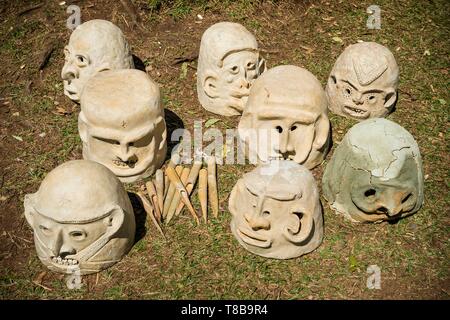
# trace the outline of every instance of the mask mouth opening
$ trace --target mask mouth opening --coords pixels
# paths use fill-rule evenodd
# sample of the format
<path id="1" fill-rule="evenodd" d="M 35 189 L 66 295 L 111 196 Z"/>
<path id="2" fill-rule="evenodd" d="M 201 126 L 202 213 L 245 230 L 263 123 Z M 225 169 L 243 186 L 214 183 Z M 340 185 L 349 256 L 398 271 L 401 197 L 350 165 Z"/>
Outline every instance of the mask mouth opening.
<path id="1" fill-rule="evenodd" d="M 125 161 L 124 161 L 120 159 L 117 159 L 113 160 L 113 163 L 116 167 L 121 168 L 133 168 L 137 165 L 135 164 L 139 161 L 136 159 L 132 159 Z"/>
<path id="2" fill-rule="evenodd" d="M 354 106 L 350 106 L 346 105 L 343 107 L 343 111 L 349 115 L 356 118 L 364 119 L 368 117 L 369 115 L 369 111 L 367 110 L 361 109 Z"/>
<path id="3" fill-rule="evenodd" d="M 271 241 L 252 232 L 243 228 L 238 228 L 237 230 L 239 235 L 244 242 L 251 245 L 258 247 L 265 248 L 267 248 L 271 246 Z"/>
<path id="4" fill-rule="evenodd" d="M 79 261 L 75 259 L 68 258 L 64 258 L 60 256 L 52 256 L 50 259 L 53 263 L 59 266 L 68 266 L 79 265 Z"/>

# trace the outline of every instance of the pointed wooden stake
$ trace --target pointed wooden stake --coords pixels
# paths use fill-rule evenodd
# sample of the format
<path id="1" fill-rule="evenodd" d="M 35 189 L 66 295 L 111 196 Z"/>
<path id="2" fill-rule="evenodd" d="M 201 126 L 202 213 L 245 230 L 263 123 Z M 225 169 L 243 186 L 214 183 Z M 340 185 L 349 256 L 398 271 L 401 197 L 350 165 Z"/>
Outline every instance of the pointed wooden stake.
<path id="1" fill-rule="evenodd" d="M 165 239 L 166 239 L 165 235 L 163 231 L 160 226 L 156 220 L 154 216 L 153 209 L 150 203 L 142 192 L 138 192 L 137 194 L 143 203 L 144 209 L 146 212 L 150 217 L 153 223 L 157 229 Z"/>
<path id="2" fill-rule="evenodd" d="M 171 203 L 170 204 L 167 216 L 166 223 L 167 225 L 173 217 L 176 209 L 181 199 L 181 194 L 176 192 L 175 193 Z M 180 179 L 184 186 L 185 186 L 189 175 L 190 169 L 191 168 L 185 167 L 182 171 L 180 178 Z"/>
<path id="3" fill-rule="evenodd" d="M 216 218 L 218 217 L 219 208 L 218 197 L 217 181 L 216 174 L 216 160 L 214 156 L 210 156 L 207 161 L 208 175 L 208 196 L 211 206 L 213 216 Z"/>
<path id="4" fill-rule="evenodd" d="M 171 202 L 176 192 L 176 188 L 175 186 L 168 177 L 168 171 L 172 169 L 178 178 L 184 168 L 180 165 L 177 165 L 175 169 L 169 166 L 166 169 L 166 175 L 168 179 L 168 191 L 166 196 L 164 200 L 163 211 L 163 218 L 166 219 Z"/>
<path id="5" fill-rule="evenodd" d="M 202 162 L 194 162 L 194 163 L 191 169 L 189 176 L 185 185 L 187 191 L 189 196 L 190 196 L 195 186 L 202 164 Z M 175 215 L 178 216 L 184 207 L 184 203 L 180 202 L 175 212 Z"/>
<path id="6" fill-rule="evenodd" d="M 197 212 L 196 212 L 191 203 L 188 196 L 187 191 L 181 181 L 175 170 L 172 168 L 167 168 L 166 172 L 168 177 L 172 184 L 176 187 L 177 191 L 181 194 L 181 198 L 192 215 L 196 221 L 197 225 L 200 223 Z"/>
<path id="7" fill-rule="evenodd" d="M 164 197 L 164 174 L 162 170 L 160 169 L 159 168 L 156 172 L 155 177 L 155 181 L 154 183 L 156 190 L 160 211 L 162 214 L 163 209 Z"/>
<path id="8" fill-rule="evenodd" d="M 199 200 L 201 207 L 202 216 L 205 223 L 207 223 L 207 190 L 208 186 L 207 181 L 208 177 L 208 173 L 206 168 L 204 168 L 200 170 L 199 177 L 199 185 L 198 194 Z"/>
<path id="9" fill-rule="evenodd" d="M 152 181 L 148 181 L 146 184 L 147 193 L 148 193 L 150 200 L 154 210 L 156 220 L 160 223 L 161 223 L 162 217 L 158 198 L 157 194 L 156 189 Z"/>

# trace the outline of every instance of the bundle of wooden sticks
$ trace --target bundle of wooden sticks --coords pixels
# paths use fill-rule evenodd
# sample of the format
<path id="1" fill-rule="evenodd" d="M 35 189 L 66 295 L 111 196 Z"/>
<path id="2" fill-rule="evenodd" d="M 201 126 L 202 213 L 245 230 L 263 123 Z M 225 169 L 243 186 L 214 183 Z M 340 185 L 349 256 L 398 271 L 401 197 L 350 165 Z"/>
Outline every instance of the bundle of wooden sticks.
<path id="1" fill-rule="evenodd" d="M 185 206 L 198 225 L 201 219 L 207 224 L 208 218 L 208 214 L 207 209 L 209 200 L 211 207 L 212 215 L 217 218 L 219 209 L 215 156 L 207 157 L 207 168 L 203 168 L 203 162 L 196 160 L 190 168 L 175 164 L 176 161 L 170 160 L 164 171 L 160 169 L 157 170 L 154 178 L 146 183 L 145 187 L 149 200 L 146 198 L 145 191 L 138 192 L 146 211 L 150 216 L 153 222 L 160 232 L 164 235 L 161 227 L 162 223 L 168 224 L 174 217 L 179 216 Z M 201 212 L 197 211 L 192 204 L 190 198 L 196 184 L 198 179 L 198 195 Z"/>

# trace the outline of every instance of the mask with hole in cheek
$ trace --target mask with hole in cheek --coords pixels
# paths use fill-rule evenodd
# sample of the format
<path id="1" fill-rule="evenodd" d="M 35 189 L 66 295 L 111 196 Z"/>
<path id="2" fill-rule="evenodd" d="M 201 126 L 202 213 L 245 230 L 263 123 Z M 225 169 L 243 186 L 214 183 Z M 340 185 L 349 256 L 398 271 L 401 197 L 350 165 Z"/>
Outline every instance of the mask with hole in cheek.
<path id="1" fill-rule="evenodd" d="M 315 76 L 305 69 L 295 66 L 287 65 L 273 68 L 267 71 L 256 80 L 251 88 L 248 103 L 239 123 L 238 130 L 241 143 L 251 163 L 257 163 L 266 162 L 274 158 L 292 160 L 310 169 L 320 164 L 328 152 L 330 143 L 330 125 L 327 113 L 327 99 L 322 86 Z"/>
<path id="2" fill-rule="evenodd" d="M 99 72 L 107 70 L 124 69 L 134 68 L 133 59 L 127 42 L 122 32 L 117 26 L 110 22 L 105 20 L 95 19 L 86 22 L 78 26 L 71 35 L 68 45 L 64 48 L 65 62 L 61 72 L 64 86 L 64 94 L 74 101 L 79 102 L 82 91 L 87 81 L 93 76 Z"/>
<path id="3" fill-rule="evenodd" d="M 356 222 L 380 222 L 386 220 L 394 221 L 417 212 L 423 203 L 423 181 L 422 162 L 420 152 L 416 142 L 409 132 L 394 122 L 382 118 L 365 120 L 350 129 L 336 149 L 324 172 L 323 181 L 324 195 L 333 210 Z"/>
<path id="4" fill-rule="evenodd" d="M 150 176 L 163 164 L 167 149 L 166 137 L 167 133 L 163 109 L 160 102 L 160 93 L 159 88 L 149 77 L 146 73 L 135 69 L 122 69 L 102 72 L 91 79 L 86 85 L 81 98 L 81 110 L 78 121 L 80 138 L 83 142 L 83 155 L 84 159 L 95 161 L 104 165 L 108 168 L 123 182 L 133 182 Z"/>
<path id="5" fill-rule="evenodd" d="M 127 194 L 122 185 L 112 172 L 105 167 L 97 163 L 84 160 L 75 160 L 64 163 L 50 172 L 42 182 L 37 193 L 26 195 L 24 203 L 26 219 L 34 231 L 34 236 L 36 251 L 42 263 L 52 271 L 70 274 L 77 272 L 81 275 L 94 273 L 107 268 L 118 262 L 129 250 L 134 242 L 135 230 L 135 223 L 133 209 Z"/>
<path id="6" fill-rule="evenodd" d="M 240 115 L 244 109 L 248 96 L 250 87 L 255 79 L 266 70 L 265 60 L 260 56 L 256 39 L 247 29 L 238 23 L 224 22 L 214 24 L 204 32 L 201 41 L 198 61 L 197 76 L 197 91 L 199 100 L 203 108 L 214 113 L 226 116 Z"/>
<path id="7" fill-rule="evenodd" d="M 247 250 L 253 253 L 264 257 L 280 259 L 288 259 L 298 257 L 316 249 L 322 241 L 323 235 L 323 221 L 322 212 L 317 185 L 311 173 L 304 167 L 292 161 L 283 160 L 261 165 L 238 180 L 231 193 L 229 201 L 229 208 L 232 215 L 231 229 L 238 242 Z"/>
<path id="8" fill-rule="evenodd" d="M 372 42 L 363 42 L 348 46 L 338 58 L 332 70 L 327 83 L 326 90 L 330 111 L 336 114 L 361 121 L 365 119 L 377 117 L 384 117 L 390 113 L 393 109 L 397 98 L 397 92 L 399 73 L 399 69 L 392 53 L 385 47 L 379 44 Z"/>

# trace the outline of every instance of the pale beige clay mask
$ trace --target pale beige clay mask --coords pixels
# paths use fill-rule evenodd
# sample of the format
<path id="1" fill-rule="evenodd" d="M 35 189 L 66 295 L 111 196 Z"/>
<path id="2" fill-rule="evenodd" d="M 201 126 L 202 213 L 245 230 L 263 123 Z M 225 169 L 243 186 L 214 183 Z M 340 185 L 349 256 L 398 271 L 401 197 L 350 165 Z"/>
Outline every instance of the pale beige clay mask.
<path id="1" fill-rule="evenodd" d="M 39 258 L 43 264 L 53 271 L 62 273 L 83 275 L 97 272 L 107 268 L 120 261 L 134 243 L 135 231 L 135 222 L 133 210 L 127 194 L 122 185 L 112 172 L 105 167 L 97 163 L 83 160 L 75 160 L 62 164 L 47 174 L 36 193 L 26 195 L 24 200 L 25 216 L 34 232 L 35 247 Z"/>
<path id="2" fill-rule="evenodd" d="M 261 75 L 254 83 L 251 89 L 247 106 L 240 120 L 238 128 L 241 144 L 245 149 L 245 153 L 252 163 L 262 163 L 277 158 L 292 160 L 310 169 L 320 164 L 329 150 L 330 138 L 330 125 L 327 113 L 327 100 L 322 86 L 315 76 L 305 69 L 295 66 L 287 65 L 273 68 Z"/>
<path id="3" fill-rule="evenodd" d="M 127 42 L 121 30 L 115 25 L 109 21 L 96 19 L 88 21 L 78 26 L 73 32 L 70 37 L 68 45 L 64 49 L 65 63 L 61 72 L 64 86 L 64 94 L 74 101 L 79 102 L 82 91 L 87 81 L 93 76 L 99 72 L 107 70 L 134 68 L 133 59 Z"/>
<path id="4" fill-rule="evenodd" d="M 392 111 L 397 99 L 397 90 L 399 75 L 399 69 L 392 53 L 386 47 L 374 42 L 363 42 L 348 46 L 338 58 L 332 70 L 327 83 L 326 90 L 330 111 L 336 114 L 361 121 L 365 119 L 377 117 L 384 117 Z"/>
<path id="5" fill-rule="evenodd" d="M 232 215 L 231 228 L 234 236 L 245 249 L 253 253 L 264 257 L 280 259 L 286 259 L 298 257 L 316 249 L 322 241 L 323 235 L 323 218 L 317 185 L 311 173 L 304 167 L 292 161 L 273 161 L 269 164 L 261 165 L 238 180 L 231 193 L 229 201 L 229 208 Z"/>
<path id="6" fill-rule="evenodd" d="M 81 110 L 78 121 L 79 132 L 83 145 L 83 158 L 101 163 L 111 170 L 122 182 L 133 182 L 147 177 L 153 174 L 164 162 L 167 150 L 166 135 L 166 124 L 164 118 L 164 112 L 160 102 L 160 92 L 159 88 L 146 73 L 135 69 L 121 69 L 102 72 L 92 78 L 86 85 L 81 98 Z"/>
<path id="7" fill-rule="evenodd" d="M 379 222 L 387 220 L 393 221 L 411 215 L 419 210 L 423 202 L 423 176 L 421 155 L 417 144 L 412 135 L 399 125 L 386 119 L 367 119 L 351 128 L 340 143 L 326 167 L 322 181 L 324 196 L 334 211 L 356 222 Z"/>
<path id="8" fill-rule="evenodd" d="M 261 73 L 265 71 L 265 61 L 260 56 L 256 39 L 246 28 L 239 24 L 228 22 L 220 22 L 208 28 L 204 33 L 201 40 L 198 62 L 197 75 L 197 91 L 199 100 L 202 106 L 207 110 L 214 113 L 226 116 L 240 115 L 245 107 L 251 84 Z"/>

